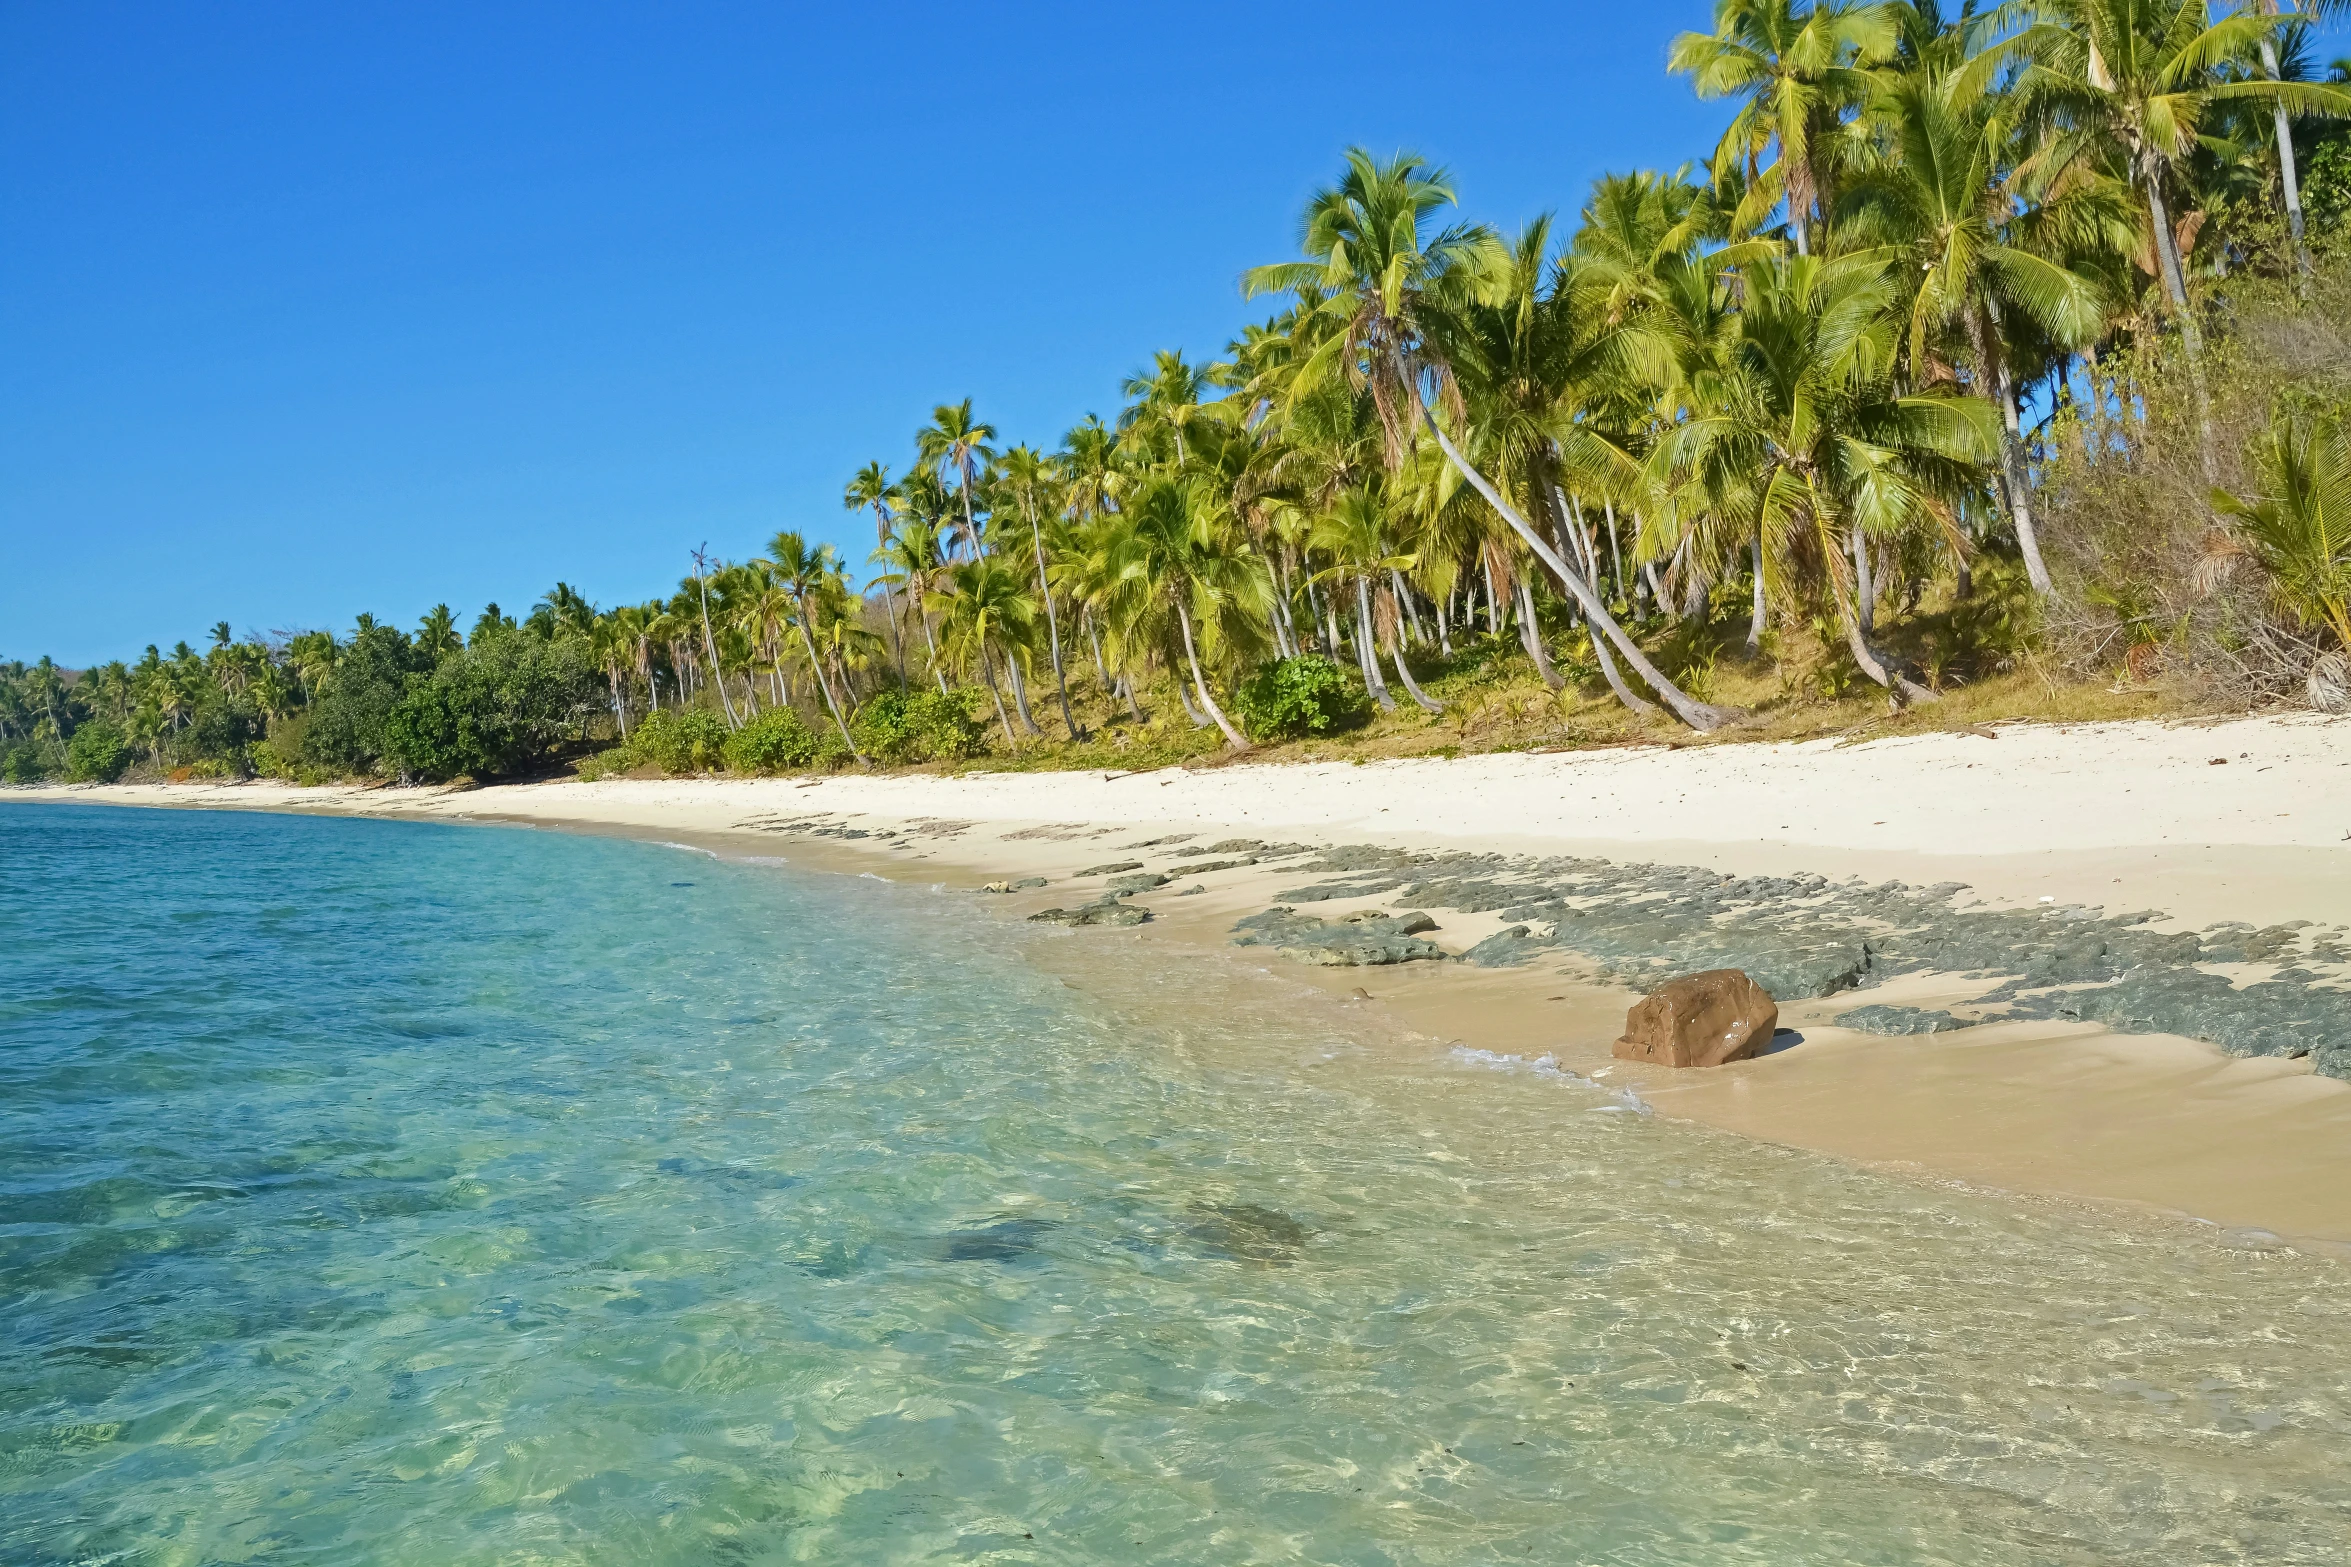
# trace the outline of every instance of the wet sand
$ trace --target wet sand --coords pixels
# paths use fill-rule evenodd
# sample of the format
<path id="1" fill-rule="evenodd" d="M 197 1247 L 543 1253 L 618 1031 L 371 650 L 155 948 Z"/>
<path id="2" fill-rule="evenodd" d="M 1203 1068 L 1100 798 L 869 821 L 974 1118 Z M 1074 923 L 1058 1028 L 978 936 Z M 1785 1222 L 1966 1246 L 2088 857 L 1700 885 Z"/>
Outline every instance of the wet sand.
<path id="1" fill-rule="evenodd" d="M 2351 922 L 2351 724 L 2275 719 L 2190 727 L 2137 724 L 1928 737 L 1861 746 L 1757 746 L 1146 774 L 622 781 L 439 791 L 295 790 L 261 784 L 16 792 L 24 798 L 514 822 L 651 837 L 965 891 L 991 880 L 1046 876 L 1043 890 L 971 897 L 977 915 L 1016 918 L 1095 895 L 1069 885 L 1081 869 L 1136 858 L 1180 880 L 1135 899 L 1155 916 L 1136 930 L 1073 929 L 1059 939 L 1246 971 L 1353 1008 L 1405 1048 L 1466 1049 L 1557 1064 L 1673 1116 L 1911 1176 L 2196 1218 L 2253 1251 L 2284 1243 L 2351 1258 L 2351 1086 L 2279 1057 L 2234 1058 L 2199 1041 L 2049 1020 L 1992 1024 L 1951 1034 L 1882 1038 L 1832 1026 L 1856 997 L 1783 1001 L 1782 1021 L 1801 1041 L 1754 1061 L 1687 1074 L 1615 1063 L 1608 1052 L 1634 994 L 1557 949 L 1518 969 L 1420 963 L 1373 968 L 1314 968 L 1228 945 L 1231 924 L 1300 879 L 1278 863 L 1213 872 L 1190 897 L 1170 845 L 1129 846 L 1182 833 L 1197 845 L 1235 836 L 1707 866 L 1744 875 L 1816 874 L 1967 883 L 1982 903 L 2157 910 L 2172 924 Z M 1907 974 L 1865 993 L 1868 1001 L 1934 1008 L 1964 999 L 1969 985 L 1953 976 Z M 1502 928 L 1501 915 L 1444 913 L 1432 938 L 1456 953 Z M 1369 896 L 1314 909 L 1325 919 L 1382 903 Z"/>

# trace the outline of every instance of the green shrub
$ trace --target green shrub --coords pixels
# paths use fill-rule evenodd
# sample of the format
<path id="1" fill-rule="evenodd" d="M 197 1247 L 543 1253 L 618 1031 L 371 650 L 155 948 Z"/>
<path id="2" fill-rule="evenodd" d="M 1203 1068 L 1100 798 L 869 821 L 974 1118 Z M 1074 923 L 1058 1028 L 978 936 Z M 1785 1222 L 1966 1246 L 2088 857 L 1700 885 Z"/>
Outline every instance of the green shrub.
<path id="1" fill-rule="evenodd" d="M 956 760 L 978 754 L 983 747 L 985 732 L 959 695 L 927 690 L 910 694 L 888 690 L 865 702 L 851 719 L 850 728 L 860 750 L 877 761 L 900 764 L 932 760 Z"/>
<path id="2" fill-rule="evenodd" d="M 91 720 L 76 729 L 67 748 L 67 777 L 76 782 L 113 783 L 128 767 L 132 753 L 120 728 L 107 720 Z"/>
<path id="3" fill-rule="evenodd" d="M 1304 655 L 1264 665 L 1237 689 L 1232 704 L 1234 714 L 1251 737 L 1263 741 L 1330 733 L 1359 725 L 1369 718 L 1369 703 L 1338 663 L 1318 655 Z"/>
<path id="4" fill-rule="evenodd" d="M 674 776 L 714 770 L 723 765 L 729 730 L 720 716 L 706 709 L 672 709 L 648 715 L 632 736 L 629 749 L 641 763 L 649 763 Z"/>
<path id="5" fill-rule="evenodd" d="M 814 730 L 791 708 L 773 708 L 760 714 L 726 739 L 723 755 L 730 769 L 739 773 L 771 775 L 805 770 L 819 764 L 839 759 L 844 753 L 837 733 L 830 729 Z"/>
<path id="6" fill-rule="evenodd" d="M 639 759 L 630 748 L 621 745 L 598 752 L 580 761 L 576 769 L 576 775 L 580 780 L 591 782 L 627 774 L 640 764 Z"/>
<path id="7" fill-rule="evenodd" d="M 40 782 L 59 769 L 58 763 L 63 759 L 55 754 L 57 749 L 54 745 L 38 741 L 24 741 L 9 747 L 0 754 L 0 780 L 12 784 L 27 784 Z"/>

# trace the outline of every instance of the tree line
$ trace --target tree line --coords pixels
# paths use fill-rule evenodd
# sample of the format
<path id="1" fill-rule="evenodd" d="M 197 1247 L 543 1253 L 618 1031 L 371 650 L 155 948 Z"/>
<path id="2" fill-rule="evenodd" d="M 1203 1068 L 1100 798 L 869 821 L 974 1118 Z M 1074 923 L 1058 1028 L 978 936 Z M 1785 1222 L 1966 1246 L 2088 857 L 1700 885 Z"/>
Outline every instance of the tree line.
<path id="1" fill-rule="evenodd" d="M 1124 407 L 1043 445 L 1006 442 L 968 400 L 938 406 L 902 472 L 867 462 L 842 497 L 875 538 L 870 587 L 854 590 L 838 551 L 788 530 L 749 560 L 701 555 L 671 596 L 601 612 L 561 584 L 519 624 L 491 608 L 465 637 L 442 606 L 410 634 L 379 625 L 176 650 L 67 677 L 45 661 L 0 678 L 0 737 L 12 775 L 157 765 L 439 777 L 517 772 L 568 747 L 603 747 L 603 765 L 788 765 L 955 755 L 1086 743 L 1173 707 L 1229 749 L 1389 713 L 1441 715 L 1462 669 L 1508 663 L 1547 690 L 1603 693 L 1631 718 L 1712 731 L 1737 717 L 1718 671 L 1804 659 L 1899 706 L 1936 702 L 1959 666 L 1917 626 L 2076 629 L 2086 657 L 2178 643 L 2182 669 L 2210 648 L 2340 689 L 2351 626 L 2351 476 L 2339 427 L 2351 356 L 2328 347 L 2283 379 L 2246 374 L 2259 298 L 2329 333 L 2342 286 L 2335 227 L 2351 200 L 2345 70 L 2313 64 L 2310 25 L 2332 7 L 2152 0 L 2025 0 L 2007 5 L 1718 0 L 1713 31 L 1674 40 L 1670 68 L 1735 110 L 1717 146 L 1680 170 L 1602 176 L 1570 225 L 1542 215 L 1511 235 L 1459 218 L 1451 178 L 1418 157 L 1356 151 L 1301 215 L 1297 253 L 1245 272 L 1242 292 L 1276 307 L 1205 364 L 1165 351 L 1123 383 Z M 2098 518 L 2151 496 L 2194 561 L 2148 566 Z"/>

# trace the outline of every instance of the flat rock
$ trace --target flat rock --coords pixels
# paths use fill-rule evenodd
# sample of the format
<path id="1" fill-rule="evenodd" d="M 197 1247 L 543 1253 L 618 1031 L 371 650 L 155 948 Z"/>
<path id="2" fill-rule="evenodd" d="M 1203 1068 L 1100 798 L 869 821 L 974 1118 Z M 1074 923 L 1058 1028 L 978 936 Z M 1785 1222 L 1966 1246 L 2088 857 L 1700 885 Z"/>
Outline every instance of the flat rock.
<path id="1" fill-rule="evenodd" d="M 1053 908 L 1028 916 L 1031 922 L 1056 923 L 1074 927 L 1106 926 L 1111 927 L 1135 926 L 1151 921 L 1150 910 L 1113 901 L 1085 904 L 1075 909 Z"/>
<path id="2" fill-rule="evenodd" d="M 1105 884 L 1105 891 L 1113 897 L 1154 890 L 1169 883 L 1174 878 L 1160 873 L 1143 871 L 1113 876 Z"/>
<path id="3" fill-rule="evenodd" d="M 1128 860 L 1129 861 L 1110 862 L 1085 868 L 1075 874 L 1081 878 L 1101 875 L 1109 875 L 1137 870 L 1142 867 L 1143 862 Z"/>
<path id="4" fill-rule="evenodd" d="M 1771 995 L 1740 969 L 1715 969 L 1667 981 L 1630 1008 L 1625 1035 L 1616 1042 L 1613 1052 L 1617 1058 L 1680 1067 L 1714 1066 L 1755 1056 L 1770 1040 L 1777 1026 L 1777 1006 Z"/>
<path id="5" fill-rule="evenodd" d="M 1885 1004 L 1873 1004 L 1852 1009 L 1837 1016 L 1834 1021 L 1837 1026 L 1875 1035 L 1900 1036 L 1946 1032 L 1969 1026 L 1965 1021 L 1946 1011 Z"/>
<path id="6" fill-rule="evenodd" d="M 1444 949 L 1402 928 L 1411 923 L 1416 930 L 1434 928 L 1434 921 L 1423 915 L 1366 917 L 1329 923 L 1279 906 L 1236 923 L 1234 943 L 1243 946 L 1270 946 L 1285 959 L 1320 966 L 1381 966 L 1412 961 L 1444 959 Z"/>

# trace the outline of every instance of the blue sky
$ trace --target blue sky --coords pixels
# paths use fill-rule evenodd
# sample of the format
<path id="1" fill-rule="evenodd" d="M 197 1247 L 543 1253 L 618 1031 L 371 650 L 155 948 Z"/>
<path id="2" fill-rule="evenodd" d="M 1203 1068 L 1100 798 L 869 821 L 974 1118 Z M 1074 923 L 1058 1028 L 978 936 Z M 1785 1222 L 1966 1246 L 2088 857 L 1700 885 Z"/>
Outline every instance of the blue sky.
<path id="1" fill-rule="evenodd" d="M 363 609 L 408 625 L 433 604 L 526 606 L 560 577 L 605 605 L 670 591 L 698 542 L 738 558 L 785 525 L 869 550 L 870 528 L 840 510 L 842 482 L 868 458 L 902 467 L 932 405 L 969 396 L 1008 439 L 1048 444 L 1087 410 L 1115 411 L 1117 380 L 1166 346 L 1207 357 L 1263 309 L 1238 297 L 1241 269 L 1291 254 L 1297 211 L 1349 143 L 1420 149 L 1454 168 L 1469 214 L 1511 226 L 1546 207 L 1572 211 L 1602 169 L 1673 165 L 1703 152 L 1722 116 L 1662 71 L 1669 37 L 1706 19 L 1700 0 L 1641 7 L 1393 4 L 1026 7 L 50 5 L 0 1 L 0 656 L 96 662 L 231 622 L 236 630 L 348 626 Z"/>

